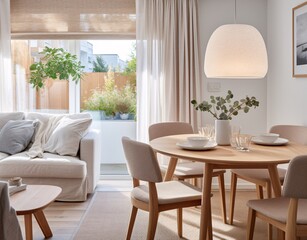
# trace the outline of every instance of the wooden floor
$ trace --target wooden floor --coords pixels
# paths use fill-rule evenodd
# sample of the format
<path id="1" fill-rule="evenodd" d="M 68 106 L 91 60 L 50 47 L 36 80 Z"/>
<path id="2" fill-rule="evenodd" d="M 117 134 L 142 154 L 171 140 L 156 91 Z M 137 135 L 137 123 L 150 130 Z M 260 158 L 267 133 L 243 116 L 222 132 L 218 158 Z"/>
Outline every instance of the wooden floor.
<path id="1" fill-rule="evenodd" d="M 54 202 L 44 210 L 47 220 L 53 233 L 53 237 L 48 239 L 57 240 L 68 240 L 73 239 L 74 234 L 78 227 L 90 203 L 92 195 L 90 195 L 86 202 Z M 96 191 L 130 191 L 132 188 L 132 181 L 100 181 L 96 187 Z M 43 234 L 40 229 L 34 217 L 33 218 L 33 240 L 40 240 L 45 239 Z M 23 216 L 18 216 L 18 217 L 23 235 L 24 237 L 24 220 Z"/>
<path id="2" fill-rule="evenodd" d="M 74 234 L 78 227 L 86 210 L 90 203 L 91 197 L 85 202 L 54 202 L 44 210 L 47 220 L 53 232 L 53 237 L 48 239 L 57 240 L 64 240 L 73 239 Z M 125 191 L 129 190 L 131 186 L 130 181 L 123 181 L 123 183 L 115 182 L 115 184 L 109 183 L 100 182 L 97 188 L 98 191 Z M 45 239 L 34 217 L 33 220 L 33 240 L 40 240 Z M 238 200 L 238 204 L 243 201 L 245 203 L 251 195 L 251 192 L 245 191 L 241 191 L 237 193 Z M 18 216 L 20 223 L 23 234 L 24 234 L 24 224 L 23 217 Z M 228 200 L 229 193 L 227 191 L 227 200 Z M 214 192 L 214 196 L 219 193 Z M 228 205 L 227 206 L 227 212 L 228 210 Z M 230 202 L 227 201 L 227 204 Z"/>
<path id="3" fill-rule="evenodd" d="M 84 214 L 90 202 L 90 198 L 85 202 L 54 202 L 44 210 L 47 220 L 53 233 L 53 237 L 48 239 L 57 240 L 67 240 L 71 239 L 74 233 L 77 229 Z M 38 240 L 44 239 L 44 236 L 39 227 L 34 217 L 33 220 L 33 239 Z M 22 216 L 18 216 L 20 223 L 21 228 L 24 236 L 24 220 Z"/>

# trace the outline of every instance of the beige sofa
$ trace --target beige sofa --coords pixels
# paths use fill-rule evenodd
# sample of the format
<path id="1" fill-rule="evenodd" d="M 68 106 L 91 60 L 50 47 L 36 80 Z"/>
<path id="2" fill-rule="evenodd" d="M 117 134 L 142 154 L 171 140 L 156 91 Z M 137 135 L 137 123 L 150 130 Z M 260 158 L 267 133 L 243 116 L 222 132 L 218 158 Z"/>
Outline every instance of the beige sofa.
<path id="1" fill-rule="evenodd" d="M 83 201 L 87 199 L 87 194 L 92 193 L 94 190 L 99 178 L 100 164 L 99 156 L 98 133 L 92 130 L 87 130 L 79 133 L 80 139 L 77 151 L 76 156 L 71 156 L 56 150 L 47 152 L 43 150 L 41 155 L 37 153 L 37 148 L 32 148 L 36 143 L 37 139 L 32 140 L 32 147 L 31 144 L 24 151 L 11 155 L 7 153 L 0 152 L 0 180 L 6 180 L 17 176 L 22 177 L 24 183 L 29 184 L 38 184 L 55 185 L 62 188 L 62 192 L 57 199 L 61 201 Z M 45 122 L 41 130 L 35 130 L 36 138 L 40 132 L 45 135 L 45 131 L 54 132 L 59 128 L 60 121 L 55 124 L 51 127 L 46 127 L 48 122 L 56 116 L 63 121 L 65 119 L 76 122 L 74 119 L 86 119 L 91 117 L 87 114 L 63 115 L 56 115 L 32 113 L 28 114 L 19 113 L 19 115 L 15 113 L 11 113 L 12 119 L 15 120 L 19 119 L 32 120 L 39 119 L 41 124 Z M 0 136 L 4 124 L 10 117 L 6 114 L 0 113 Z M 58 132 L 65 134 L 63 138 L 67 137 L 68 140 L 77 138 L 74 136 L 67 136 L 67 132 L 64 125 Z M 65 149 L 66 139 L 62 144 L 62 140 L 56 139 L 53 144 L 60 144 Z M 87 124 L 90 120 L 86 120 Z"/>

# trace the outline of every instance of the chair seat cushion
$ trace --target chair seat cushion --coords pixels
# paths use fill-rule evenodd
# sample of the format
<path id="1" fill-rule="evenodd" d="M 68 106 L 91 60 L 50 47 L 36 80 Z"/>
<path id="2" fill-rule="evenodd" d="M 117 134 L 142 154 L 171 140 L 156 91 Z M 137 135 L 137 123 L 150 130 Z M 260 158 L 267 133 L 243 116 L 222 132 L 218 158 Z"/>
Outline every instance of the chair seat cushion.
<path id="1" fill-rule="evenodd" d="M 197 162 L 184 162 L 182 163 L 177 163 L 176 168 L 174 174 L 174 176 L 178 178 L 187 176 L 191 176 L 200 177 L 203 175 L 204 165 L 203 163 Z M 161 170 L 162 172 L 166 172 L 168 165 L 160 165 Z M 217 171 L 216 168 L 213 172 L 222 171 L 218 169 Z"/>
<path id="2" fill-rule="evenodd" d="M 281 197 L 279 198 L 266 199 L 256 200 L 251 200 L 247 202 L 247 206 L 261 213 L 266 216 L 274 219 L 283 223 L 286 223 L 287 218 L 287 214 L 289 202 L 290 198 Z M 307 199 L 299 199 L 298 211 L 297 216 L 297 223 L 300 224 L 307 224 Z"/>
<path id="3" fill-rule="evenodd" d="M 253 179 L 259 179 L 265 181 L 269 181 L 270 179 L 269 173 L 267 169 L 232 169 L 231 171 L 239 176 L 240 176 Z M 278 173 L 281 181 L 283 182 L 287 170 L 282 168 L 278 168 Z"/>
<path id="4" fill-rule="evenodd" d="M 186 201 L 193 200 L 200 200 L 202 195 L 202 194 L 200 189 L 186 182 L 178 181 L 167 181 L 169 182 L 165 182 L 157 183 L 156 185 L 158 196 L 158 200 L 159 204 L 167 204 Z M 131 197 L 147 203 L 149 202 L 149 189 L 147 185 L 141 185 L 141 186 L 134 188 L 131 193 Z"/>
<path id="5" fill-rule="evenodd" d="M 86 175 L 86 163 L 80 160 L 76 157 L 68 156 L 61 156 L 57 154 L 45 153 L 43 158 L 31 158 L 27 156 L 25 152 L 21 152 L 23 153 L 16 154 L 0 160 L 0 176 L 3 178 L 9 177 L 8 178 L 17 176 L 22 177 L 41 178 L 39 177 L 48 178 L 79 178 L 83 179 Z"/>

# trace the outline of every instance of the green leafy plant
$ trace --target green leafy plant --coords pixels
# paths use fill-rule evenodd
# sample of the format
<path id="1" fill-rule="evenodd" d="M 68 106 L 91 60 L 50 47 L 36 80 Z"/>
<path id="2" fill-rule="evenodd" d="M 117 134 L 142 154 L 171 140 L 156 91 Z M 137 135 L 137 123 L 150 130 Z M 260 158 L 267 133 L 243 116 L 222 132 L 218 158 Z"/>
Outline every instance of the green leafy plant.
<path id="1" fill-rule="evenodd" d="M 255 108 L 259 106 L 259 101 L 254 97 L 250 97 L 246 96 L 246 97 L 239 100 L 237 100 L 232 103 L 233 99 L 233 94 L 229 89 L 226 97 L 220 97 L 210 96 L 210 102 L 208 101 L 204 101 L 199 104 L 198 104 L 196 100 L 192 100 L 193 107 L 197 110 L 208 112 L 216 118 L 216 119 L 221 120 L 231 120 L 233 116 L 234 116 L 238 115 L 239 111 L 242 111 L 246 113 L 249 112 L 250 108 L 254 107 Z"/>
<path id="2" fill-rule="evenodd" d="M 136 110 L 136 94 L 134 89 L 130 85 L 126 85 L 124 89 L 119 93 L 120 95 L 117 100 L 116 107 L 116 111 L 120 113 L 121 114 L 126 113 L 130 113 L 135 114 Z"/>
<path id="3" fill-rule="evenodd" d="M 101 56 L 96 56 L 96 61 L 93 62 L 93 72 L 108 72 L 108 66 Z"/>
<path id="4" fill-rule="evenodd" d="M 123 100 L 119 100 L 116 104 L 116 111 L 120 113 L 121 114 L 125 114 L 130 112 L 130 103 Z"/>
<path id="5" fill-rule="evenodd" d="M 102 92 L 98 90 L 93 90 L 91 95 L 85 102 L 85 109 L 92 111 L 100 111 L 101 109 L 102 104 L 103 106 L 103 101 L 104 101 Z"/>
<path id="6" fill-rule="evenodd" d="M 114 72 L 109 70 L 105 79 L 105 85 L 103 90 L 94 90 L 89 98 L 85 102 L 85 109 L 95 111 L 104 111 L 105 115 L 110 117 L 114 117 L 115 113 L 118 112 L 122 114 L 125 113 L 130 113 L 135 114 L 136 110 L 136 100 L 135 85 L 127 84 L 122 90 L 118 89 L 115 83 Z"/>
<path id="7" fill-rule="evenodd" d="M 44 55 L 39 62 L 34 63 L 30 65 L 30 82 L 36 89 L 43 88 L 45 80 L 49 78 L 63 80 L 67 80 L 71 77 L 72 80 L 77 82 L 82 78 L 84 66 L 82 66 L 80 61 L 78 61 L 77 56 L 70 53 L 66 51 L 62 48 L 50 48 L 46 46 L 40 54 Z"/>

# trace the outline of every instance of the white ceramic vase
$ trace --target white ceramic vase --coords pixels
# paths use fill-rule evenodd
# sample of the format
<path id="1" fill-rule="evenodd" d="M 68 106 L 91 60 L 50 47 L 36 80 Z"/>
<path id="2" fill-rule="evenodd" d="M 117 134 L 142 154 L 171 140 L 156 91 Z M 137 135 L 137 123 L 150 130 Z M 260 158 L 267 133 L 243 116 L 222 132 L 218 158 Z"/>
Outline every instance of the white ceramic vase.
<path id="1" fill-rule="evenodd" d="M 228 120 L 215 120 L 215 138 L 218 145 L 230 145 L 230 121 Z"/>

